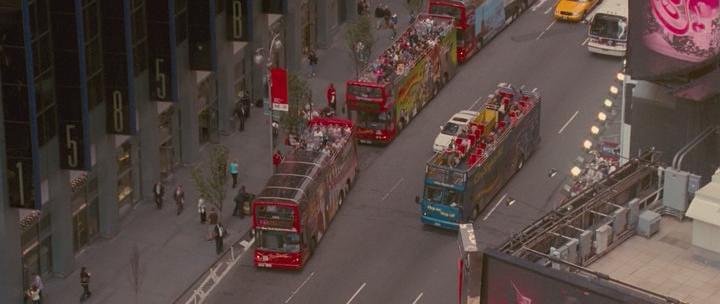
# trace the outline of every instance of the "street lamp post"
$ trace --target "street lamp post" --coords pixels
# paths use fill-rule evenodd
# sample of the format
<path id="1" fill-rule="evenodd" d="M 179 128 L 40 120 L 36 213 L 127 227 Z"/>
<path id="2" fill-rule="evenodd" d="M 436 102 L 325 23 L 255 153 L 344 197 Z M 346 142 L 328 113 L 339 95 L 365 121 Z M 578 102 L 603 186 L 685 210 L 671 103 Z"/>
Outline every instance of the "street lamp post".
<path id="1" fill-rule="evenodd" d="M 256 49 L 254 59 L 255 63 L 259 65 L 265 63 L 266 71 L 268 104 L 269 108 L 270 118 L 269 130 L 270 140 L 271 174 L 273 171 L 272 157 L 274 153 L 274 123 L 272 103 L 271 75 L 271 71 L 273 64 L 273 51 L 282 47 L 282 43 L 279 39 L 281 33 L 275 33 L 270 42 L 268 48 L 260 48 Z"/>

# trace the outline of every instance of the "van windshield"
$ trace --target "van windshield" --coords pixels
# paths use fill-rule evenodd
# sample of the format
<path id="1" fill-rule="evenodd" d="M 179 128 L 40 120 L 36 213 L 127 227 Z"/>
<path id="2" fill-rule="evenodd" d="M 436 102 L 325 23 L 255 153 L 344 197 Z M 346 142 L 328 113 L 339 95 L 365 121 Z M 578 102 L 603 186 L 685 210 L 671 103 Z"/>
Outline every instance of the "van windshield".
<path id="1" fill-rule="evenodd" d="M 620 40 L 627 40 L 627 22 L 625 17 L 598 13 L 594 17 L 590 27 L 589 34 L 592 36 L 609 39 Z"/>

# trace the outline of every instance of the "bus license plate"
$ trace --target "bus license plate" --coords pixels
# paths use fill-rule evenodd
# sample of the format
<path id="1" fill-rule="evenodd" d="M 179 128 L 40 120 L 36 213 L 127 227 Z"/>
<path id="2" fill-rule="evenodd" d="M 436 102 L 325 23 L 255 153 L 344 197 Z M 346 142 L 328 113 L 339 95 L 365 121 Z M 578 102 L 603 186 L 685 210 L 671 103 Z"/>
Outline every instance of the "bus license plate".
<path id="1" fill-rule="evenodd" d="M 370 144 L 373 143 L 369 140 L 359 140 L 360 143 L 365 144 Z"/>
<path id="2" fill-rule="evenodd" d="M 269 263 L 258 263 L 258 267 L 261 267 L 272 268 L 271 264 Z"/>

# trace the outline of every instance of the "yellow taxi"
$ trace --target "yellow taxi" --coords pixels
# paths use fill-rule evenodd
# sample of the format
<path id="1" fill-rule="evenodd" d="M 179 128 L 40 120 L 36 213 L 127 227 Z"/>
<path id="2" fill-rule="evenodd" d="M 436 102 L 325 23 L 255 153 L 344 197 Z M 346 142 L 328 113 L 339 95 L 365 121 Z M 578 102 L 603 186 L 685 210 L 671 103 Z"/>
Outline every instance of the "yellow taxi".
<path id="1" fill-rule="evenodd" d="M 577 22 L 582 20 L 585 16 L 593 7 L 599 3 L 599 0 L 559 0 L 555 8 L 554 17 L 559 20 L 563 20 Z"/>

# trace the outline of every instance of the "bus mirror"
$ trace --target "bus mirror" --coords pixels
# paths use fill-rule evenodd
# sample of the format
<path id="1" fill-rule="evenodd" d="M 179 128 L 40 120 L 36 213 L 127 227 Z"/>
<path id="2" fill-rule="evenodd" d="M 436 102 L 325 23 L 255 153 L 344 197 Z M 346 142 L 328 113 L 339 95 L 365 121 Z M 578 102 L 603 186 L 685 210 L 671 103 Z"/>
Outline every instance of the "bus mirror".
<path id="1" fill-rule="evenodd" d="M 440 125 L 439 128 L 441 132 L 443 129 L 443 125 Z"/>
<path id="2" fill-rule="evenodd" d="M 420 197 L 416 195 L 415 198 L 415 203 L 418 204 L 420 203 Z"/>

